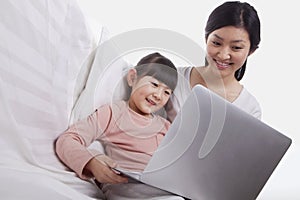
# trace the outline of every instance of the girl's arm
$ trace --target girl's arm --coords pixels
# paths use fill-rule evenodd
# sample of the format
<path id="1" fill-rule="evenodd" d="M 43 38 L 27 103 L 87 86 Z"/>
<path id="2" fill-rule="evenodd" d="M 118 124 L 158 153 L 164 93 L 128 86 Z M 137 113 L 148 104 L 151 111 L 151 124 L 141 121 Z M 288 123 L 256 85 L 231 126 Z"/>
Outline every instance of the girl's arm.
<path id="1" fill-rule="evenodd" d="M 63 134 L 59 136 L 56 142 L 56 151 L 58 156 L 66 165 L 77 173 L 79 177 L 83 179 L 87 179 L 95 176 L 99 182 L 110 182 L 114 183 L 119 181 L 121 177 L 115 177 L 118 176 L 109 168 L 114 166 L 115 164 L 111 159 L 106 156 L 98 156 L 103 154 L 100 151 L 87 149 L 87 147 L 94 141 L 101 136 L 102 133 L 106 130 L 109 125 L 111 118 L 111 109 L 109 105 L 101 107 L 92 114 L 85 119 L 77 122 L 68 128 Z M 105 178 L 107 177 L 111 177 L 113 179 Z"/>

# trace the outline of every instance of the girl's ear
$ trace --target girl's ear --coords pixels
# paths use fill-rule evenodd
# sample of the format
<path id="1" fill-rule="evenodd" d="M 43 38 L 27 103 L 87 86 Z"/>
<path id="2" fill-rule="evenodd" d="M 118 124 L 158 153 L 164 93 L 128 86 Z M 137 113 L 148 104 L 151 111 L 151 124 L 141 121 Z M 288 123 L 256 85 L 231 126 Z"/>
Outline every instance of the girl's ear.
<path id="1" fill-rule="evenodd" d="M 135 82 L 137 77 L 137 73 L 136 69 L 133 68 L 129 69 L 129 70 L 127 74 L 127 82 L 130 87 L 132 87 Z"/>

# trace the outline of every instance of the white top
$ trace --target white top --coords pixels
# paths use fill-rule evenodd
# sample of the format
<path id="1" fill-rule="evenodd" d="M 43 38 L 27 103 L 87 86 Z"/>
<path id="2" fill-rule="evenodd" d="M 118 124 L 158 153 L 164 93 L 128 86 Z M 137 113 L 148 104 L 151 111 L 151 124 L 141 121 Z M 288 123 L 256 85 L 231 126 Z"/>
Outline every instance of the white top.
<path id="1" fill-rule="evenodd" d="M 177 68 L 178 74 L 178 82 L 176 87 L 171 98 L 172 106 L 171 104 L 166 108 L 168 113 L 168 116 L 172 122 L 176 114 L 182 106 L 185 101 L 191 92 L 190 81 L 190 75 L 192 67 L 179 67 L 181 68 Z M 259 119 L 261 119 L 261 114 L 262 114 L 260 105 L 259 104 L 255 97 L 244 87 L 243 88 L 241 92 L 237 98 L 231 103 L 236 106 L 255 117 Z"/>

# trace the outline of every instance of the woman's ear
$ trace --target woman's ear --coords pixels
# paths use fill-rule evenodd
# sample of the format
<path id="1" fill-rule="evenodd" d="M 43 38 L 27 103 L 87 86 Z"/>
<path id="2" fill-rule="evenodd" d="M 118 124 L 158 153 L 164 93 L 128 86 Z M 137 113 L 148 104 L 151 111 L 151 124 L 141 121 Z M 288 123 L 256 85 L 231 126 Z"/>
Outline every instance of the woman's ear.
<path id="1" fill-rule="evenodd" d="M 129 69 L 129 70 L 127 74 L 127 82 L 130 87 L 132 87 L 135 82 L 137 77 L 137 73 L 136 69 L 133 68 Z"/>
<path id="2" fill-rule="evenodd" d="M 248 55 L 249 56 L 255 52 L 258 47 L 252 50 L 251 49 Z"/>

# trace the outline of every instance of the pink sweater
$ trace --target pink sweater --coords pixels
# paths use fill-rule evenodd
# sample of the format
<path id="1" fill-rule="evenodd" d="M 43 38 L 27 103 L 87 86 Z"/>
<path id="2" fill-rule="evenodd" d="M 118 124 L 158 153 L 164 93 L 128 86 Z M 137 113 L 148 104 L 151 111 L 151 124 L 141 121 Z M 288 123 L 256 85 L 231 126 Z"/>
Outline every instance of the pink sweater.
<path id="1" fill-rule="evenodd" d="M 153 118 L 147 118 L 131 110 L 126 102 L 121 101 L 111 104 L 113 105 L 103 105 L 87 118 L 76 123 L 69 127 L 58 139 L 56 143 L 56 151 L 59 157 L 64 163 L 78 174 L 82 178 L 88 178 L 83 175 L 83 170 L 88 161 L 101 153 L 95 150 L 88 150 L 86 147 L 96 140 L 100 140 L 104 145 L 107 155 L 118 163 L 118 167 L 135 171 L 143 171 L 148 162 L 164 136 L 170 125 L 170 123 L 165 119 L 157 115 L 153 115 Z"/>

